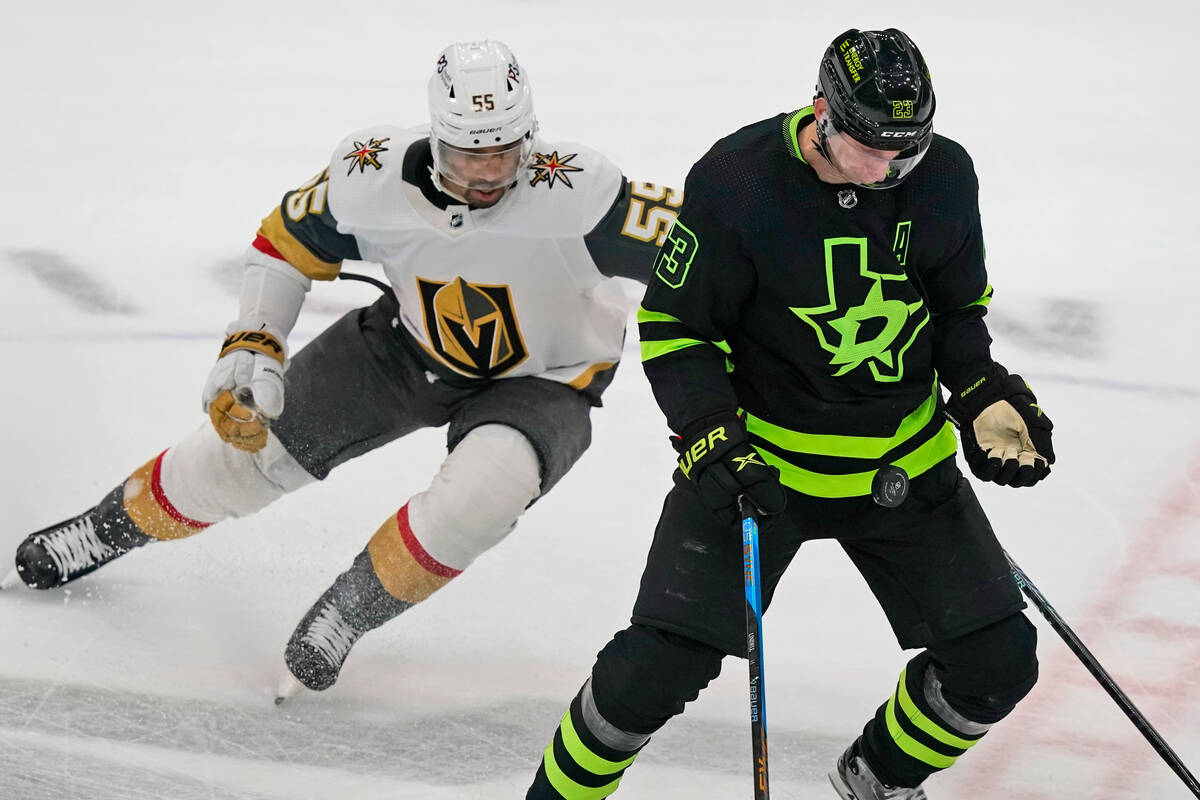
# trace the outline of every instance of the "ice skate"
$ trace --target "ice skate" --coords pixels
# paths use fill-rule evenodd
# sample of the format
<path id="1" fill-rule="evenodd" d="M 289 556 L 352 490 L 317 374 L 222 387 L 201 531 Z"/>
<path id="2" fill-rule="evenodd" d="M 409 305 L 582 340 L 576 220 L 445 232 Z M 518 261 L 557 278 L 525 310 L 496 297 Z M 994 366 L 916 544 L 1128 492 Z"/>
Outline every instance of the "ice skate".
<path id="1" fill-rule="evenodd" d="M 304 616 L 294 631 L 285 648 L 284 660 L 290 674 L 285 674 L 278 684 L 276 704 L 280 704 L 297 689 L 288 678 L 313 691 L 323 691 L 334 684 L 351 649 L 361 636 L 407 609 L 409 604 L 391 597 L 379 582 L 365 549 L 356 558 L 351 568 L 340 575 Z"/>
<path id="2" fill-rule="evenodd" d="M 348 622 L 331 600 L 324 596 L 301 621 L 285 648 L 285 662 L 290 672 L 304 687 L 316 691 L 325 690 L 334 684 L 351 649 L 364 632 Z"/>
<path id="3" fill-rule="evenodd" d="M 123 487 L 118 486 L 100 504 L 84 513 L 29 535 L 17 548 L 15 559 L 15 574 L 30 588 L 47 589 L 62 585 L 91 572 L 133 549 L 150 541 L 150 537 L 140 531 L 125 513 L 122 502 Z M 4 579 L 3 588 L 8 588 L 12 573 Z"/>
<path id="4" fill-rule="evenodd" d="M 835 769 L 828 773 L 829 780 L 842 800 L 927 800 L 927 795 L 920 786 L 911 788 L 895 787 L 885 784 L 876 777 L 861 754 L 858 739 L 838 759 Z"/>

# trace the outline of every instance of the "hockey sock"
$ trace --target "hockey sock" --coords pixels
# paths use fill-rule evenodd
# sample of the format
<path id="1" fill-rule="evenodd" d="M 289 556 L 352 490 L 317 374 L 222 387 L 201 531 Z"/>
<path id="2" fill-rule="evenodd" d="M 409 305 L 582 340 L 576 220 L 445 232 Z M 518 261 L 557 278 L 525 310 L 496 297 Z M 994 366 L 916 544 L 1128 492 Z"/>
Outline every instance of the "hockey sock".
<path id="1" fill-rule="evenodd" d="M 201 532 L 213 523 L 194 520 L 180 513 L 167 497 L 162 485 L 161 472 L 165 451 L 134 471 L 124 484 L 123 510 L 142 533 L 155 540 L 167 540 L 183 538 Z"/>
<path id="2" fill-rule="evenodd" d="M 367 548 L 372 566 L 381 584 L 391 596 L 408 604 L 421 602 L 462 572 L 441 563 L 425 550 L 415 536 L 409 523 L 409 508 L 407 503 L 398 513 L 387 520 L 372 537 Z"/>
<path id="3" fill-rule="evenodd" d="M 928 653 L 922 653 L 912 660 L 901 674 L 895 692 L 877 711 L 875 716 L 863 730 L 863 755 L 879 779 L 892 786 L 913 787 L 920 785 L 930 774 L 953 765 L 958 758 L 981 739 L 991 726 L 970 721 L 954 710 L 944 699 Z"/>
<path id="4" fill-rule="evenodd" d="M 616 791 L 625 771 L 649 739 L 649 735 L 628 733 L 617 728 L 602 717 L 596 709 L 590 678 L 573 700 L 567 713 L 563 718 L 551 744 L 547 747 L 533 783 L 526 796 L 527 800 L 596 800 L 607 797 Z"/>

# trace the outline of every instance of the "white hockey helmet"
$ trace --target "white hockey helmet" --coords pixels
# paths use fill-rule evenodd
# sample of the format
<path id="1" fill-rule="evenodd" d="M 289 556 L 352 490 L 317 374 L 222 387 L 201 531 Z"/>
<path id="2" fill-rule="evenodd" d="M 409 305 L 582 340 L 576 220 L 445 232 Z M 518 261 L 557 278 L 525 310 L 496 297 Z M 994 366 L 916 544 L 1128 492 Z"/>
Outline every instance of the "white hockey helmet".
<path id="1" fill-rule="evenodd" d="M 486 40 L 452 44 L 441 53 L 428 85 L 431 131 L 430 135 L 436 180 L 443 177 L 463 186 L 482 189 L 493 189 L 512 184 L 530 162 L 537 126 L 528 79 L 509 48 L 500 42 Z M 472 162 L 482 163 L 484 159 L 503 164 L 503 169 L 481 176 L 480 171 L 471 169 Z M 485 155 L 471 152 L 480 148 L 492 149 Z M 497 152 L 494 148 L 505 145 L 513 146 Z"/>

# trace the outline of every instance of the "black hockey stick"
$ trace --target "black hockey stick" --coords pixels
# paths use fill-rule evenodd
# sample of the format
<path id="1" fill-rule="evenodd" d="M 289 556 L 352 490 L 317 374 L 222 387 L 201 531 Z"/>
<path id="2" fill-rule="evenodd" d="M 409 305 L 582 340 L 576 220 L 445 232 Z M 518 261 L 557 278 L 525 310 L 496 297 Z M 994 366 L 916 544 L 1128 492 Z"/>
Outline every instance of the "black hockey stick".
<path id="1" fill-rule="evenodd" d="M 1004 551 L 1011 573 L 1020 588 L 1069 648 L 1116 703 L 1153 748 L 1183 782 L 1196 798 L 1200 798 L 1200 784 L 1174 751 L 1116 683 L 1109 674 L 1008 553 Z M 958 421 L 945 412 L 946 417 L 956 428 L 960 427 Z"/>
<path id="2" fill-rule="evenodd" d="M 739 496 L 738 503 L 742 521 L 747 648 L 749 667 L 749 691 L 755 800 L 769 800 L 767 745 L 767 730 L 765 710 L 765 691 L 762 656 L 762 618 L 761 579 L 758 527 L 758 513 L 752 502 L 743 496 Z"/>
<path id="3" fill-rule="evenodd" d="M 1110 696 L 1154 749 L 1184 783 L 1196 798 L 1200 798 L 1200 784 L 1169 745 L 1116 683 L 1094 656 L 1007 552 L 1004 552 L 1013 576 L 1020 588 L 1042 615 Z"/>

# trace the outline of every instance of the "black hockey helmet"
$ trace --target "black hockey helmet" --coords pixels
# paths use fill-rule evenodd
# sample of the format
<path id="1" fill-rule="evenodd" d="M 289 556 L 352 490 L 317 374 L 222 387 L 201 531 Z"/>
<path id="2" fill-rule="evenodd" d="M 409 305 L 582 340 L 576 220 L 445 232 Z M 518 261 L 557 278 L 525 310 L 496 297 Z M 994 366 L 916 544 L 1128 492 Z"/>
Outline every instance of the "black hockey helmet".
<path id="1" fill-rule="evenodd" d="M 932 141 L 932 122 L 936 103 L 928 68 L 919 50 L 908 36 L 898 29 L 890 28 L 882 31 L 850 29 L 834 39 L 822 58 L 816 92 L 828 102 L 827 123 L 837 130 L 872 150 L 902 151 L 895 167 L 883 181 L 866 185 L 870 188 L 888 188 L 906 177 Z M 820 143 L 823 147 L 830 132 L 827 126 L 818 126 Z"/>

